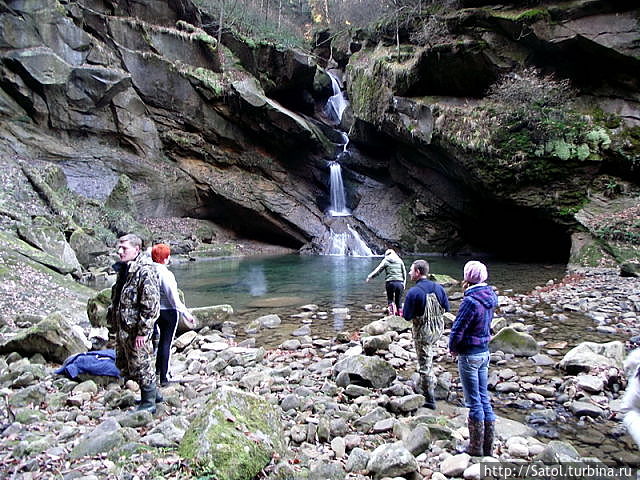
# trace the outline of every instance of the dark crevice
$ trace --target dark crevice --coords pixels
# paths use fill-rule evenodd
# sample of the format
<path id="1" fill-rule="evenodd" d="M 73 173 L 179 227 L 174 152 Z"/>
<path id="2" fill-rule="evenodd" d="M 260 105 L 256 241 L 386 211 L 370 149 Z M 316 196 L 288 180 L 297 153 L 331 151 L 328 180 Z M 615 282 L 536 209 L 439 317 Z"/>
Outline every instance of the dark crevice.
<path id="1" fill-rule="evenodd" d="M 283 225 L 277 220 L 272 220 L 251 209 L 214 194 L 209 197 L 205 198 L 196 216 L 200 218 L 208 219 L 220 225 L 233 231 L 240 236 L 250 239 L 290 248 L 299 249 L 307 242 L 299 232 L 288 231 L 288 225 Z"/>

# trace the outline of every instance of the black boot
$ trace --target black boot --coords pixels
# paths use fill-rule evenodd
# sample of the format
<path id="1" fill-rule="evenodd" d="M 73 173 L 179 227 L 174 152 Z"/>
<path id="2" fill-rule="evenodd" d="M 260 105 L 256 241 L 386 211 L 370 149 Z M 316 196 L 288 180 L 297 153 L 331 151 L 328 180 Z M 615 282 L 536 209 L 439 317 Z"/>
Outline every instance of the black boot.
<path id="1" fill-rule="evenodd" d="M 158 404 L 164 402 L 164 398 L 161 391 L 159 387 L 156 387 L 156 404 Z M 138 400 L 136 400 L 135 403 L 136 405 L 140 405 L 142 401 L 142 399 Z"/>
<path id="2" fill-rule="evenodd" d="M 424 394 L 425 400 L 424 407 L 429 409 L 436 410 L 436 405 L 434 388 L 433 386 L 429 386 L 425 389 Z"/>
<path id="3" fill-rule="evenodd" d="M 435 394 L 435 389 L 427 377 L 421 376 L 418 382 L 418 392 L 422 394 L 425 398 L 425 402 L 423 406 L 426 408 L 434 410 L 436 409 Z"/>
<path id="4" fill-rule="evenodd" d="M 142 411 L 144 410 L 149 411 L 153 414 L 157 413 L 156 412 L 156 387 L 154 383 L 153 384 L 141 386 L 141 400 L 140 404 L 137 409 L 137 411 Z"/>
<path id="5" fill-rule="evenodd" d="M 484 428 L 484 421 L 475 421 L 470 418 L 468 419 L 469 439 L 469 445 L 466 451 L 469 455 L 474 456 L 483 456 Z"/>
<path id="6" fill-rule="evenodd" d="M 495 421 L 485 421 L 484 424 L 483 450 L 484 456 L 493 456 L 493 447 L 495 432 Z"/>

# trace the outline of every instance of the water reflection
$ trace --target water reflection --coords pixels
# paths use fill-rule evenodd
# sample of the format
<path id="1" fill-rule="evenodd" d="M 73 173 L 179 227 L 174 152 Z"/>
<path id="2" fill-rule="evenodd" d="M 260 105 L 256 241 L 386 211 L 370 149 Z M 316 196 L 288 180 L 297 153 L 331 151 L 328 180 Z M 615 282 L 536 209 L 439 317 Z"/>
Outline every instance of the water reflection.
<path id="1" fill-rule="evenodd" d="M 321 325 L 314 325 L 314 335 L 331 336 L 338 330 L 360 328 L 359 322 L 372 319 L 363 308 L 366 304 L 385 304 L 384 280 L 381 276 L 368 283 L 363 282 L 367 275 L 380 261 L 378 257 L 344 257 L 285 255 L 281 256 L 226 258 L 213 261 L 190 262 L 171 267 L 190 307 L 224 304 L 230 304 L 236 313 L 234 320 L 241 324 L 248 323 L 264 313 L 275 313 L 285 317 L 298 312 L 298 307 L 308 303 L 315 303 L 322 309 L 332 313 L 334 308 L 349 308 L 349 317 L 341 313 L 333 314 L 332 321 Z M 510 289 L 516 292 L 529 292 L 535 285 L 543 285 L 550 279 L 560 279 L 564 274 L 564 265 L 502 263 L 485 260 L 490 270 L 490 282 L 501 290 Z M 432 273 L 447 274 L 459 279 L 467 258 L 445 257 L 428 257 Z M 408 268 L 417 257 L 406 256 L 403 260 Z M 269 309 L 269 311 L 257 311 L 256 308 Z"/>
<path id="2" fill-rule="evenodd" d="M 335 308 L 336 307 L 346 307 L 346 292 L 348 287 L 344 272 L 347 267 L 347 257 L 332 257 L 333 269 L 327 274 L 330 275 L 333 293 L 333 327 L 335 331 L 341 331 L 344 327 L 344 322 L 347 316 L 347 313 L 344 308 Z"/>
<path id="3" fill-rule="evenodd" d="M 264 265 L 254 265 L 247 272 L 246 277 L 242 279 L 240 283 L 244 288 L 243 290 L 248 291 L 250 295 L 254 297 L 258 296 L 262 296 L 266 294 L 268 290 L 267 287 L 267 280 L 264 271 Z"/>

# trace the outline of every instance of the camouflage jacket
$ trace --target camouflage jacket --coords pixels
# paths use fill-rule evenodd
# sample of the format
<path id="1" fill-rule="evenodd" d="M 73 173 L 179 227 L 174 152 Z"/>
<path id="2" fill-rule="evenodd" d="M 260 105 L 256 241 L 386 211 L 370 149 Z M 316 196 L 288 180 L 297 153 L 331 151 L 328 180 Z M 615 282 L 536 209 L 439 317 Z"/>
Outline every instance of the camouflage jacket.
<path id="1" fill-rule="evenodd" d="M 129 263 L 128 268 L 120 271 L 116 283 L 112 288 L 111 297 L 112 303 L 109 310 L 110 323 L 117 329 L 121 328 L 136 336 L 149 336 L 159 315 L 160 302 L 159 279 L 152 261 L 147 255 L 140 254 L 135 260 Z M 118 301 L 117 288 L 122 284 L 122 288 Z M 123 279 L 122 275 L 127 275 Z"/>

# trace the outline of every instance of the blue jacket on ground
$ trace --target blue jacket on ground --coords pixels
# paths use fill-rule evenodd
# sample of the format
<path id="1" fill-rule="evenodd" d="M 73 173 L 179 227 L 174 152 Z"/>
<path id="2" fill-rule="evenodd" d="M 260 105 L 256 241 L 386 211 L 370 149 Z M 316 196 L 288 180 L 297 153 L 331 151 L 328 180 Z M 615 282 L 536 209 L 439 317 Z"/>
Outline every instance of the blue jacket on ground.
<path id="1" fill-rule="evenodd" d="M 77 377 L 81 374 L 87 374 L 105 376 L 120 377 L 120 372 L 115 363 L 115 351 L 111 349 L 97 351 L 91 351 L 70 356 L 65 361 L 61 368 L 55 371 L 56 374 L 63 374 L 73 379 Z"/>
<path id="2" fill-rule="evenodd" d="M 466 289 L 457 315 L 451 330 L 449 340 L 449 351 L 464 355 L 469 355 L 488 351 L 488 345 L 490 338 L 490 328 L 493 317 L 494 311 L 498 304 L 498 299 L 491 286 L 484 284 L 480 284 Z"/>
<path id="3" fill-rule="evenodd" d="M 449 302 L 444 288 L 438 283 L 425 279 L 421 279 L 407 292 L 404 303 L 402 315 L 406 320 L 411 321 L 415 318 L 424 314 L 426 299 L 426 295 L 430 293 L 434 293 L 445 311 L 449 311 Z"/>

